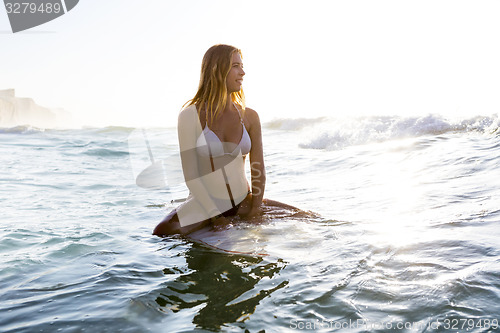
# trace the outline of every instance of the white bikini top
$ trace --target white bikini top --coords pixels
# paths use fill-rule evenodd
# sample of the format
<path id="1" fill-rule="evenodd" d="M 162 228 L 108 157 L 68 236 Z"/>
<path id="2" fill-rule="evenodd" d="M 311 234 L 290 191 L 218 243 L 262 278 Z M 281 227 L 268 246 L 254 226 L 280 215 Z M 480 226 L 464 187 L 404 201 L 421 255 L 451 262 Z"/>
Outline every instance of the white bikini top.
<path id="1" fill-rule="evenodd" d="M 238 112 L 243 131 L 240 141 L 235 149 L 231 152 L 226 152 L 224 149 L 224 144 L 228 144 L 226 142 L 223 144 L 216 134 L 209 128 L 207 121 L 202 133 L 198 138 L 196 145 L 197 153 L 202 156 L 208 157 L 212 156 L 213 158 L 228 155 L 235 157 L 241 152 L 243 156 L 249 153 L 251 146 L 251 140 L 245 126 L 239 110 L 236 108 Z"/>

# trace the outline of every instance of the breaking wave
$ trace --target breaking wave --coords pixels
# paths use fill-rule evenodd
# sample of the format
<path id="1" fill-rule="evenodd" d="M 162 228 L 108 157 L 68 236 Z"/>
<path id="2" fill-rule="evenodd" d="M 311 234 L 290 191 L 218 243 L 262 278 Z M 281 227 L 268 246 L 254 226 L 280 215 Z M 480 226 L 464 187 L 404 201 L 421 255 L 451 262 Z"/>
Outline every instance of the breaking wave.
<path id="1" fill-rule="evenodd" d="M 300 148 L 335 150 L 351 146 L 382 142 L 391 140 L 439 135 L 451 133 L 478 132 L 488 134 L 499 134 L 500 120 L 498 115 L 486 116 L 477 116 L 464 119 L 447 119 L 439 115 L 427 115 L 419 117 L 379 116 L 375 116 L 345 119 L 326 119 L 305 125 L 301 128 L 297 125 L 297 129 L 303 129 L 308 137 L 307 141 L 299 144 Z M 304 119 L 288 120 L 288 127 L 283 129 L 291 129 L 294 122 L 305 124 Z"/>

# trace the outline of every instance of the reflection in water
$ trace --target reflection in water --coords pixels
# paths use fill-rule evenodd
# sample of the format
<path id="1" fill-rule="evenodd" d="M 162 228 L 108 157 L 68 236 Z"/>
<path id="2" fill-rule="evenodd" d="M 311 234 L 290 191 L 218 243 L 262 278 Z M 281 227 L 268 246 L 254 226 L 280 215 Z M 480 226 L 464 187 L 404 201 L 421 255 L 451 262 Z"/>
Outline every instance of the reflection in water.
<path id="1" fill-rule="evenodd" d="M 280 259 L 270 263 L 262 258 L 214 252 L 199 245 L 194 245 L 186 253 L 185 257 L 189 271 L 168 284 L 166 288 L 162 290 L 156 299 L 156 303 L 166 310 L 177 312 L 184 309 L 199 307 L 198 311 L 194 317 L 193 322 L 198 328 L 209 329 L 218 329 L 225 324 L 229 323 L 244 322 L 253 313 L 261 300 L 275 291 L 287 286 L 289 281 L 283 281 L 272 288 L 259 290 L 256 286 L 263 278 L 273 279 L 287 264 Z M 180 273 L 177 269 L 166 268 L 163 272 L 167 275 Z"/>

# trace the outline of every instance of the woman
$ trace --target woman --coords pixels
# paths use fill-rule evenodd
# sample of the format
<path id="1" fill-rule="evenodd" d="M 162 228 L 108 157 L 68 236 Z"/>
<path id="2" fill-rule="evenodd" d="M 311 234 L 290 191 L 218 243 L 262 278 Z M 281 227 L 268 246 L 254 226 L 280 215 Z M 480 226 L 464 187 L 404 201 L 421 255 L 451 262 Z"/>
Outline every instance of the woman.
<path id="1" fill-rule="evenodd" d="M 211 47 L 203 57 L 199 88 L 195 96 L 179 114 L 178 125 L 179 144 L 184 178 L 191 193 L 184 203 L 169 213 L 152 233 L 160 236 L 178 233 L 187 234 L 210 224 L 216 227 L 229 224 L 227 217 L 236 216 L 251 218 L 262 214 L 262 205 L 292 209 L 296 208 L 291 206 L 263 198 L 266 182 L 260 121 L 257 112 L 245 106 L 245 101 L 242 85 L 244 74 L 241 51 L 233 46 L 220 44 Z M 245 157 L 250 153 L 251 177 L 251 187 L 245 176 Z"/>

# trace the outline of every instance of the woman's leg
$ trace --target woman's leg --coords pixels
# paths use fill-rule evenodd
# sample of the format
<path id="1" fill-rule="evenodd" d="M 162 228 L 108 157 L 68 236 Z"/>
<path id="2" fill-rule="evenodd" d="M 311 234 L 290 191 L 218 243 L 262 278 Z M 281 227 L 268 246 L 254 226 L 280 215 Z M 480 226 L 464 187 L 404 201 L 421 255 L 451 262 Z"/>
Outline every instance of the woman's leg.
<path id="1" fill-rule="evenodd" d="M 179 220 L 176 209 L 174 209 L 157 225 L 153 232 L 153 235 L 162 236 L 177 234 L 187 234 L 200 229 L 208 225 L 211 221 L 206 220 L 183 227 L 180 226 Z M 308 216 L 315 215 L 313 214 L 302 210 L 296 207 L 277 201 L 269 199 L 263 199 L 263 204 L 264 208 L 275 209 L 277 208 L 295 211 L 293 215 Z M 236 214 L 240 215 L 242 210 L 247 210 L 243 207 L 251 205 L 251 195 L 249 194 L 241 204 L 238 211 L 231 212 L 227 212 L 226 216 L 236 215 Z"/>
<path id="2" fill-rule="evenodd" d="M 282 209 L 295 211 L 295 214 L 304 215 L 311 215 L 311 213 L 306 212 L 294 206 L 289 205 L 275 200 L 264 198 L 262 202 L 262 206 L 264 209 L 267 208 L 272 210 L 277 208 Z M 243 217 L 250 212 L 252 201 L 252 195 L 250 192 L 245 199 L 241 203 L 238 211 L 238 215 L 243 216 Z"/>
<path id="3" fill-rule="evenodd" d="M 201 213 L 203 209 L 197 201 L 192 197 L 188 197 L 185 202 L 169 213 L 157 226 L 153 231 L 153 235 L 162 236 L 177 234 L 188 234 L 198 230 L 210 224 L 210 220 L 205 218 L 207 216 Z M 178 216 L 182 219 L 184 225 L 182 227 Z"/>
<path id="4" fill-rule="evenodd" d="M 297 210 L 300 211 L 300 209 L 296 207 L 290 205 L 277 201 L 269 199 L 264 198 L 263 200 L 263 204 L 264 206 L 273 207 L 277 207 L 285 209 L 293 210 Z"/>
<path id="5" fill-rule="evenodd" d="M 209 220 L 205 220 L 198 223 L 191 224 L 185 227 L 181 227 L 179 222 L 177 213 L 175 209 L 174 209 L 157 225 L 153 232 L 153 235 L 160 236 L 165 236 L 177 234 L 188 234 L 197 230 L 201 229 L 209 224 Z"/>
<path id="6" fill-rule="evenodd" d="M 279 215 L 283 214 L 283 210 L 290 211 L 291 215 L 290 216 L 296 217 L 300 217 L 309 218 L 320 217 L 316 213 L 309 211 L 305 211 L 299 208 L 277 201 L 269 199 L 263 199 L 263 207 L 266 215 L 267 214 L 273 215 L 273 210 L 277 210 L 274 212 Z"/>
<path id="7" fill-rule="evenodd" d="M 174 209 L 157 225 L 153 232 L 153 235 L 160 236 L 164 236 L 169 235 L 176 234 L 180 233 L 180 229 L 181 229 L 178 218 L 176 210 Z"/>

